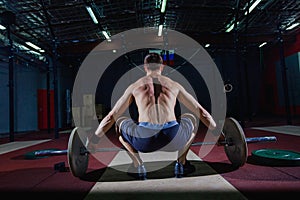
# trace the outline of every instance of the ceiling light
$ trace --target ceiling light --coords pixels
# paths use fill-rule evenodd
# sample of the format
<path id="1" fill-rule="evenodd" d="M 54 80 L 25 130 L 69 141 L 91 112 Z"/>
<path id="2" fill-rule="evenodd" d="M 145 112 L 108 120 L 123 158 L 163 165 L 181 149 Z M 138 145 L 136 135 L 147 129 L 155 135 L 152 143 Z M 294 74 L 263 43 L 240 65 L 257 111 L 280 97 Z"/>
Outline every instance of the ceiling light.
<path id="1" fill-rule="evenodd" d="M 261 2 L 261 0 L 257 0 L 250 6 L 249 11 L 248 13 L 248 9 L 245 13 L 245 15 L 250 14 L 251 11 L 255 9 L 254 8 Z"/>
<path id="2" fill-rule="evenodd" d="M 164 13 L 166 8 L 167 0 L 163 0 L 162 2 L 161 9 L 161 13 Z"/>
<path id="3" fill-rule="evenodd" d="M 162 34 L 163 25 L 159 25 L 158 35 L 159 37 L 163 35 Z"/>
<path id="4" fill-rule="evenodd" d="M 102 33 L 105 37 L 106 39 L 110 41 L 110 38 L 107 32 L 106 31 L 102 31 Z"/>
<path id="5" fill-rule="evenodd" d="M 233 31 L 233 29 L 235 25 L 235 23 L 234 23 L 228 28 L 227 29 L 225 32 L 230 32 L 232 29 Z M 239 23 L 240 22 L 237 22 L 237 26 Z M 227 25 L 227 27 L 228 27 L 228 26 Z"/>
<path id="6" fill-rule="evenodd" d="M 24 50 L 28 51 L 30 49 L 28 48 L 27 47 L 23 45 L 19 45 L 19 49 L 20 47 L 23 51 Z"/>
<path id="7" fill-rule="evenodd" d="M 90 16 L 95 24 L 98 24 L 98 21 L 91 7 L 90 6 L 86 6 L 86 8 Z"/>
<path id="8" fill-rule="evenodd" d="M 267 42 L 264 42 L 260 44 L 259 47 L 260 48 L 267 44 Z"/>
<path id="9" fill-rule="evenodd" d="M 234 28 L 234 24 L 233 24 L 224 32 L 229 32 Z"/>
<path id="10" fill-rule="evenodd" d="M 205 48 L 208 48 L 210 45 L 211 44 L 207 44 L 206 43 Z"/>
<path id="11" fill-rule="evenodd" d="M 290 30 L 296 27 L 300 24 L 298 21 L 297 23 L 295 23 L 286 28 L 286 30 Z"/>
<path id="12" fill-rule="evenodd" d="M 30 42 L 25 42 L 27 45 L 37 50 L 40 50 L 41 48 Z"/>
<path id="13" fill-rule="evenodd" d="M 35 51 L 31 50 L 28 52 L 41 56 L 41 54 Z"/>
<path id="14" fill-rule="evenodd" d="M 6 27 L 0 24 L 0 30 L 5 30 L 6 28 Z"/>

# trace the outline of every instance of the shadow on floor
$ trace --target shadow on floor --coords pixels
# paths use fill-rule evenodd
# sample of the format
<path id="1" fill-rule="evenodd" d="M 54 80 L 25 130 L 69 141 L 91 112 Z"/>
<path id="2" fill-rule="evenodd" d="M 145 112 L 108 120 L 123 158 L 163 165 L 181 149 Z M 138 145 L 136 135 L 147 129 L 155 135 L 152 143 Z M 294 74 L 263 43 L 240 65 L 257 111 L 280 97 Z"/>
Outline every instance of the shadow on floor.
<path id="1" fill-rule="evenodd" d="M 91 171 L 87 173 L 84 177 L 81 177 L 82 180 L 93 182 L 111 182 L 128 181 L 135 180 L 134 178 L 128 175 L 126 170 L 129 168 L 129 164 L 125 164 L 123 165 L 119 165 L 111 167 L 108 167 Z M 190 161 L 192 165 L 194 165 L 196 169 L 193 173 L 187 175 L 186 177 L 195 177 L 212 175 L 217 174 L 225 173 L 233 171 L 237 169 L 230 164 L 226 163 L 209 162 L 197 161 Z M 144 162 L 146 169 L 154 169 L 154 166 L 166 166 L 156 170 L 149 170 L 147 173 L 147 179 L 157 179 L 174 178 L 174 168 L 175 162 L 159 161 L 154 162 Z"/>

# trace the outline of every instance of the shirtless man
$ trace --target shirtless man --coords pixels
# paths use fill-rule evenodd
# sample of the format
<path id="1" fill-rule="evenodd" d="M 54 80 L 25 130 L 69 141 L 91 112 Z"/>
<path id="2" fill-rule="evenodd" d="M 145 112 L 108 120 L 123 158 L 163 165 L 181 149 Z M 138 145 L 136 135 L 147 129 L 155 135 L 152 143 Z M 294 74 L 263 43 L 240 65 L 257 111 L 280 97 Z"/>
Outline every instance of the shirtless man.
<path id="1" fill-rule="evenodd" d="M 146 75 L 135 82 L 128 87 L 112 109 L 104 118 L 99 125 L 94 135 L 90 138 L 88 147 L 92 146 L 92 143 L 96 144 L 99 140 L 112 126 L 115 122 L 117 132 L 119 136 L 120 141 L 127 151 L 133 162 L 130 171 L 134 171 L 131 175 L 135 174 L 138 179 L 146 179 L 146 170 L 138 152 L 153 152 L 158 150 L 171 151 L 178 151 L 178 158 L 175 165 L 174 170 L 175 177 L 181 177 L 193 171 L 194 167 L 187 161 L 186 157 L 191 144 L 196 134 L 197 128 L 197 120 L 196 115 L 206 127 L 211 130 L 216 129 L 216 124 L 211 115 L 197 102 L 195 98 L 184 89 L 180 84 L 161 74 L 164 68 L 163 61 L 160 55 L 156 53 L 149 53 L 144 60 L 144 68 Z M 137 106 L 139 115 L 138 122 L 126 117 L 121 116 L 134 100 Z M 180 119 L 176 119 L 174 110 L 177 99 L 190 110 L 194 114 L 188 113 L 181 115 Z"/>

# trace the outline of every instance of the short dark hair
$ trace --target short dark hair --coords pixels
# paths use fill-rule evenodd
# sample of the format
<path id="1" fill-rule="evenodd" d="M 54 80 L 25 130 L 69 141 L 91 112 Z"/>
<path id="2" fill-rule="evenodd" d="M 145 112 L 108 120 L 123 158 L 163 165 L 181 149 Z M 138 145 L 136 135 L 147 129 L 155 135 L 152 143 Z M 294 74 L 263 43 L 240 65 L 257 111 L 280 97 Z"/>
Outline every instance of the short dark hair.
<path id="1" fill-rule="evenodd" d="M 161 54 L 155 53 L 150 53 L 145 57 L 144 62 L 144 64 L 148 64 L 148 68 L 151 70 L 155 70 L 159 69 L 161 63 L 162 65 L 163 61 L 163 60 L 161 56 L 159 55 Z"/>

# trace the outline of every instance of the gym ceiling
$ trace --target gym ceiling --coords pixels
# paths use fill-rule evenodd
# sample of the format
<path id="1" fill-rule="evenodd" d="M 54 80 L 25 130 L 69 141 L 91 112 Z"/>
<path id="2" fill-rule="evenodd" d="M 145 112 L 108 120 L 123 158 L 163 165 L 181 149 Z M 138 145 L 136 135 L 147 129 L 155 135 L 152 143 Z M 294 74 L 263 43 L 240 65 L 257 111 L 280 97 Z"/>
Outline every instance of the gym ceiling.
<path id="1" fill-rule="evenodd" d="M 164 28 L 172 29 L 183 33 L 198 41 L 201 45 L 210 44 L 209 51 L 232 49 L 237 41 L 244 46 L 258 46 L 266 41 L 268 45 L 276 42 L 279 32 L 287 42 L 292 42 L 295 38 L 300 29 L 300 0 L 228 0 L 224 1 L 216 0 L 167 0 L 165 12 L 161 12 L 162 0 L 41 0 L 0 0 L 0 13 L 10 11 L 15 14 L 15 22 L 10 29 L 15 51 L 21 54 L 38 57 L 32 50 L 42 55 L 56 53 L 62 62 L 71 63 L 78 66 L 90 50 L 99 43 L 107 39 L 103 33 L 107 33 L 109 37 L 118 33 L 135 28 L 144 27 L 158 27 L 162 24 Z M 3 28 L 0 31 L 0 47 L 4 46 L 8 43 L 7 38 L 7 29 Z M 93 11 L 98 23 L 93 21 L 88 11 L 89 9 Z M 38 46 L 41 50 L 37 50 L 25 43 L 30 42 Z M 2 56 L 1 61 L 8 59 Z M 5 24 L 2 18 L 1 25 Z M 297 25 L 291 29 L 291 25 Z"/>

